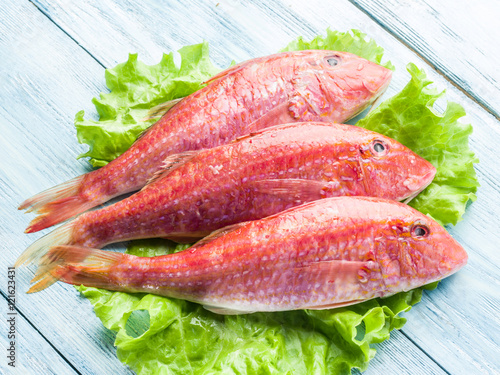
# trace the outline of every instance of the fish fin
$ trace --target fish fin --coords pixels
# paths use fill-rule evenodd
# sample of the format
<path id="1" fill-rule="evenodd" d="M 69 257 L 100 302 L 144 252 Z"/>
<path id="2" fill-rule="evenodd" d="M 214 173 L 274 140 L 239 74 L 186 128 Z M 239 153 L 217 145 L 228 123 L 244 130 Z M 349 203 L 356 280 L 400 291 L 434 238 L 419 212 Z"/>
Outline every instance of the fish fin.
<path id="1" fill-rule="evenodd" d="M 250 222 L 248 221 L 244 222 L 242 222 L 230 225 L 227 226 L 219 229 L 212 232 L 207 236 L 197 242 L 192 246 L 189 248 L 192 249 L 197 248 L 203 246 L 212 241 L 216 240 L 216 239 L 225 235 L 230 232 L 234 231 L 248 224 Z"/>
<path id="2" fill-rule="evenodd" d="M 321 260 L 300 264 L 295 267 L 296 272 L 304 275 L 304 279 L 319 280 L 321 284 L 328 283 L 340 283 L 344 285 L 354 285 L 370 278 L 371 271 L 378 269 L 378 264 L 374 261 L 360 261 L 338 260 Z"/>
<path id="3" fill-rule="evenodd" d="M 241 70 L 244 66 L 248 64 L 250 61 L 243 61 L 243 62 L 233 65 L 232 65 L 218 73 L 202 83 L 202 84 L 207 85 L 220 79 L 228 76 L 236 72 Z M 251 60 L 252 63 L 256 60 Z M 235 63 L 233 61 L 231 64 Z"/>
<path id="4" fill-rule="evenodd" d="M 73 236 L 72 234 L 75 223 L 75 221 L 73 220 L 57 228 L 39 239 L 29 246 L 18 258 L 14 266 L 18 267 L 26 263 L 35 263 L 45 256 L 50 248 L 57 245 L 66 245 L 71 244 L 73 240 Z"/>
<path id="5" fill-rule="evenodd" d="M 247 139 L 260 135 L 264 133 L 271 132 L 276 130 L 285 129 L 291 127 L 297 126 L 297 124 L 293 122 L 292 123 L 288 123 L 275 125 L 251 132 L 248 134 L 241 136 L 238 137 L 229 143 L 236 143 L 241 141 Z M 325 123 L 324 125 L 329 125 L 329 123 Z M 320 123 L 321 126 L 324 123 Z"/>
<path id="6" fill-rule="evenodd" d="M 334 276 L 340 272 L 349 271 L 347 272 L 356 271 L 369 267 L 371 261 L 361 261 L 339 260 L 320 260 L 316 261 L 312 261 L 298 264 L 295 268 L 302 271 L 307 270 L 314 273 L 318 271 L 322 272 L 326 272 L 330 275 Z"/>
<path id="7" fill-rule="evenodd" d="M 159 118 L 160 118 L 182 100 L 185 98 L 183 96 L 182 98 L 178 98 L 162 103 L 151 108 L 149 110 L 146 116 L 142 119 L 140 121 L 144 122 L 152 119 Z"/>
<path id="8" fill-rule="evenodd" d="M 257 135 L 261 133 L 262 132 L 251 132 L 245 135 L 241 136 L 240 136 L 236 138 L 232 141 L 229 143 L 237 143 L 247 139 L 252 138 Z"/>
<path id="9" fill-rule="evenodd" d="M 151 178 L 147 182 L 143 189 L 144 189 L 149 185 L 161 179 L 169 174 L 176 169 L 189 161 L 196 155 L 200 152 L 199 150 L 197 151 L 186 151 L 181 153 L 175 154 L 169 156 L 164 160 L 161 168 L 153 174 Z"/>
<path id="10" fill-rule="evenodd" d="M 274 126 L 286 123 L 293 123 L 294 119 L 291 117 L 287 111 L 288 103 L 284 102 L 277 105 L 263 115 L 247 125 L 247 130 L 254 135 L 261 131 L 266 130 Z"/>
<path id="11" fill-rule="evenodd" d="M 225 315 L 233 315 L 250 314 L 255 312 L 257 311 L 252 310 L 250 311 L 238 310 L 227 308 L 214 306 L 204 305 L 202 306 L 207 310 L 216 314 Z"/>
<path id="12" fill-rule="evenodd" d="M 35 283 L 28 289 L 28 293 L 34 293 L 42 290 L 59 281 L 75 285 L 82 285 L 116 290 L 117 286 L 110 281 L 109 274 L 110 268 L 123 260 L 126 254 L 95 249 L 78 246 L 57 246 L 51 248 L 41 260 L 36 274 L 31 283 Z"/>
<path id="13" fill-rule="evenodd" d="M 36 232 L 59 223 L 68 219 L 97 205 L 96 201 L 91 201 L 80 193 L 85 174 L 46 190 L 26 200 L 19 206 L 19 210 L 27 209 L 27 212 L 34 212 L 41 214 L 31 221 L 24 233 L 31 233 Z"/>
<path id="14" fill-rule="evenodd" d="M 328 190 L 331 189 L 333 182 L 302 179 L 267 179 L 263 180 L 255 181 L 250 184 L 257 192 L 279 196 L 281 195 L 288 196 L 292 196 L 297 200 L 303 202 L 307 202 L 325 198 Z"/>
<path id="15" fill-rule="evenodd" d="M 305 309 L 312 310 L 318 310 L 331 309 L 343 307 L 348 306 L 366 301 L 366 299 L 356 299 L 358 300 L 353 300 L 344 302 L 332 303 L 330 304 L 318 305 L 310 307 L 305 307 Z"/>

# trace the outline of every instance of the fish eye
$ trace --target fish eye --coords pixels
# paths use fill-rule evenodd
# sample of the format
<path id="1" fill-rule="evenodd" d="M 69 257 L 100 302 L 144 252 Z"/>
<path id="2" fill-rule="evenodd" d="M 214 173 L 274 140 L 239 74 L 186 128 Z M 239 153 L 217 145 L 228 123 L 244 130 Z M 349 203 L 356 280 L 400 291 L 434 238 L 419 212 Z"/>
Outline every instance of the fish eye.
<path id="1" fill-rule="evenodd" d="M 426 225 L 422 224 L 417 224 L 412 227 L 411 232 L 412 236 L 419 238 L 425 237 L 429 235 L 430 231 L 428 227 Z"/>
<path id="2" fill-rule="evenodd" d="M 380 140 L 376 140 L 374 141 L 373 141 L 371 147 L 374 153 L 377 155 L 381 156 L 387 153 L 388 149 L 388 147 L 386 143 Z"/>
<path id="3" fill-rule="evenodd" d="M 340 62 L 340 56 L 336 55 L 332 56 L 330 56 L 326 57 L 326 60 L 329 65 L 333 67 L 338 65 Z"/>

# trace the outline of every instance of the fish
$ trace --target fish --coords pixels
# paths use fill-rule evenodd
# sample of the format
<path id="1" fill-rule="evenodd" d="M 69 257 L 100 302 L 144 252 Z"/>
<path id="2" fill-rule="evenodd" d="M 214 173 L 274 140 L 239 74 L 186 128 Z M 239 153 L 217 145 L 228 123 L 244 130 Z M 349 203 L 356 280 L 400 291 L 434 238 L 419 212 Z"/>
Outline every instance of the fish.
<path id="1" fill-rule="evenodd" d="M 109 206 L 84 213 L 33 243 L 17 260 L 16 265 L 38 261 L 50 247 L 57 245 L 77 245 L 101 248 L 111 243 L 143 238 L 163 237 L 179 242 L 192 243 L 218 229 L 239 222 L 260 219 L 313 200 L 342 195 L 373 196 L 396 200 L 406 200 L 416 195 L 432 182 L 437 169 L 429 162 L 398 142 L 381 134 L 353 125 L 319 122 L 303 122 L 278 125 L 243 137 L 231 143 L 204 150 L 187 152 L 171 156 L 162 170 L 140 191 Z"/>
<path id="2" fill-rule="evenodd" d="M 438 223 L 409 206 L 395 201 L 371 197 L 333 197 L 307 203 L 263 219 L 241 223 L 214 233 L 186 250 L 177 253 L 149 258 L 83 247 L 57 246 L 51 249 L 44 258 L 28 293 L 38 292 L 58 281 L 78 285 L 132 293 L 150 293 L 199 303 L 212 312 L 223 314 L 232 314 L 309 309 L 330 309 L 354 304 L 379 297 L 385 297 L 443 279 L 456 272 L 467 263 L 467 254 L 461 245 Z"/>
<path id="3" fill-rule="evenodd" d="M 365 109 L 385 92 L 392 75 L 391 70 L 350 53 L 324 50 L 309 50 L 305 51 L 284 52 L 247 61 L 226 69 L 205 82 L 206 86 L 181 100 L 164 106 L 170 109 L 153 125 L 123 154 L 105 166 L 44 191 L 24 201 L 18 209 L 39 214 L 30 223 L 24 232 L 33 233 L 59 223 L 121 195 L 141 189 L 160 168 L 168 156 L 191 150 L 210 148 L 227 143 L 240 136 L 268 127 L 283 123 L 309 121 L 345 122 Z"/>

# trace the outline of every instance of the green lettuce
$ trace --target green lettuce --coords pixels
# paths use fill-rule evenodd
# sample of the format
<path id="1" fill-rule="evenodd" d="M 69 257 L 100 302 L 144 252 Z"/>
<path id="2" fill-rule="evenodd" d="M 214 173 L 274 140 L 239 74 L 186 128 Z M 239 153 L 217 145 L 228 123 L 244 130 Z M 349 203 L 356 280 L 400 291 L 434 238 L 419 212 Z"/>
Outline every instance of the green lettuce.
<path id="1" fill-rule="evenodd" d="M 349 374 L 354 367 L 364 371 L 375 354 L 373 345 L 389 338 L 390 331 L 401 328 L 407 320 L 399 315 L 421 300 L 423 288 L 339 309 L 316 311 L 296 311 L 280 313 L 260 313 L 237 316 L 216 315 L 193 303 L 147 294 L 128 294 L 80 286 L 79 290 L 93 304 L 95 313 L 107 328 L 116 332 L 117 357 L 139 374 L 211 374 L 215 373 L 282 374 Z M 461 217 L 469 200 L 473 200 L 478 185 L 473 165 L 477 160 L 467 145 L 472 126 L 460 124 L 457 120 L 464 115 L 463 107 L 450 102 L 442 115 L 432 108 L 442 94 L 429 89 L 430 82 L 423 71 L 411 64 L 407 67 L 412 79 L 401 92 L 383 103 L 357 124 L 387 135 L 403 143 L 433 163 L 438 169 L 435 181 L 411 203 L 414 207 L 445 224 L 456 223 Z M 106 71 L 106 80 L 111 92 L 93 100 L 100 117 L 99 121 L 83 120 L 83 112 L 77 113 L 75 121 L 80 142 L 89 144 L 90 150 L 82 156 L 90 156 L 93 166 L 102 166 L 124 152 L 142 131 L 152 124 L 154 120 L 142 121 L 150 108 L 165 101 L 188 95 L 202 87 L 202 82 L 218 71 L 209 60 L 207 43 L 180 49 L 182 62 L 179 68 L 175 66 L 172 54 L 165 55 L 159 65 L 148 66 L 139 62 L 135 54 L 125 63 Z M 328 30 L 326 37 L 320 36 L 309 42 L 299 38 L 288 45 L 285 50 L 324 48 L 351 52 L 380 64 L 384 50 L 356 29 L 345 33 Z M 140 256 L 155 256 L 182 250 L 187 247 L 159 239 L 133 241 L 126 252 Z"/>
<path id="2" fill-rule="evenodd" d="M 455 224 L 463 217 L 468 200 L 474 201 L 476 197 L 475 193 L 479 185 L 473 164 L 479 162 L 469 147 L 469 136 L 472 132 L 472 126 L 468 124 L 462 124 L 457 120 L 465 115 L 463 107 L 456 103 L 448 102 L 444 113 L 438 113 L 434 108 L 435 102 L 445 93 L 427 87 L 433 83 L 427 77 L 424 71 L 417 68 L 414 64 L 410 63 L 407 68 L 411 76 L 411 80 L 401 92 L 384 102 L 367 116 L 359 121 L 356 125 L 384 134 L 400 142 L 433 164 L 437 170 L 436 175 L 432 183 L 409 204 L 418 210 L 432 217 L 443 225 L 450 224 Z"/>
<path id="3" fill-rule="evenodd" d="M 319 35 L 310 41 L 303 40 L 303 37 L 299 37 L 295 40 L 289 43 L 282 51 L 293 51 L 315 49 L 339 51 L 349 52 L 381 65 L 392 70 L 396 70 L 390 61 L 382 64 L 384 49 L 377 45 L 375 41 L 367 38 L 366 34 L 354 29 L 347 32 L 338 32 L 327 29 L 326 37 Z"/>
<path id="4" fill-rule="evenodd" d="M 149 66 L 137 60 L 137 54 L 130 54 L 127 62 L 105 71 L 106 86 L 112 91 L 108 93 L 101 93 L 100 97 L 92 100 L 99 116 L 98 121 L 84 119 L 85 111 L 79 111 L 75 117 L 78 142 L 89 145 L 89 150 L 78 157 L 90 157 L 90 163 L 95 167 L 102 167 L 126 151 L 140 134 L 158 119 L 145 120 L 150 108 L 167 101 L 187 96 L 203 87 L 202 83 L 220 71 L 210 62 L 207 42 L 199 44 L 186 46 L 178 50 L 181 60 L 180 68 L 175 65 L 173 53 L 165 54 L 159 64 Z M 300 38 L 290 43 L 284 50 L 317 49 L 327 49 L 350 52 L 380 65 L 384 50 L 372 40 L 367 39 L 366 35 L 355 29 L 345 33 L 328 30 L 326 37 L 318 36 L 309 43 Z M 392 64 L 388 62 L 383 65 L 393 70 Z"/>
<path id="5" fill-rule="evenodd" d="M 157 119 L 144 120 L 147 116 L 149 109 L 161 103 L 189 95 L 203 87 L 203 82 L 220 71 L 210 62 L 207 42 L 183 47 L 178 51 L 182 62 L 178 68 L 174 62 L 174 53 L 164 54 L 159 64 L 149 66 L 137 60 L 137 54 L 130 54 L 127 62 L 119 64 L 115 67 L 105 71 L 106 86 L 112 91 L 108 93 L 101 93 L 99 98 L 92 99 L 100 119 L 96 121 L 84 119 L 84 111 L 79 111 L 75 117 L 75 123 L 78 141 L 89 145 L 89 150 L 78 157 L 90 157 L 91 164 L 95 167 L 102 167 L 126 151 L 144 130 L 151 126 Z"/>

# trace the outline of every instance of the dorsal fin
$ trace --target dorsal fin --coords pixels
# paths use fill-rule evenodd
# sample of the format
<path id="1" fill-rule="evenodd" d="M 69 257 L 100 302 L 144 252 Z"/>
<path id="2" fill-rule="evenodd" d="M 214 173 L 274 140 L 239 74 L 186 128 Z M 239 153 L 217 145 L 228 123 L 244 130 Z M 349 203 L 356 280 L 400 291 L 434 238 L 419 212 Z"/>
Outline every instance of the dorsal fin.
<path id="1" fill-rule="evenodd" d="M 183 97 L 179 98 L 177 98 L 160 104 L 150 108 L 146 116 L 140 121 L 144 122 L 155 118 L 160 118 L 173 107 L 177 104 L 182 100 L 185 98 Z"/>
<path id="2" fill-rule="evenodd" d="M 242 222 L 234 224 L 232 224 L 214 231 L 210 234 L 197 242 L 191 247 L 188 249 L 192 249 L 197 248 L 203 246 L 212 241 L 227 234 L 228 233 L 236 230 L 244 226 L 250 222 L 248 221 L 244 222 Z"/>
<path id="3" fill-rule="evenodd" d="M 197 150 L 197 151 L 190 150 L 192 151 L 186 151 L 181 153 L 175 154 L 169 156 L 165 159 L 161 168 L 153 174 L 151 178 L 147 182 L 143 189 L 147 188 L 150 185 L 160 179 L 161 179 L 173 171 L 189 161 L 197 154 L 201 151 Z"/>
<path id="4" fill-rule="evenodd" d="M 248 134 L 240 136 L 236 138 L 232 141 L 229 143 L 236 143 L 241 141 L 247 139 L 260 135 L 264 133 L 270 132 L 274 130 L 284 129 L 290 127 L 296 126 L 297 123 L 291 122 L 289 123 L 279 124 L 249 132 Z M 264 115 L 264 117 L 266 116 L 268 115 Z M 271 112 L 273 111 L 272 109 Z"/>
<path id="5" fill-rule="evenodd" d="M 207 85 L 217 80 L 227 76 L 236 72 L 242 69 L 248 62 L 249 61 L 245 61 L 238 64 L 232 65 L 226 69 L 213 76 L 203 83 Z M 234 61 L 232 61 L 231 64 L 234 64 Z"/>
<path id="6" fill-rule="evenodd" d="M 232 141 L 229 143 L 237 143 L 244 140 L 251 138 L 257 135 L 263 133 L 261 132 L 252 132 L 245 135 L 241 136 L 240 136 L 236 138 Z"/>
<path id="7" fill-rule="evenodd" d="M 292 197 L 297 201 L 301 201 L 303 203 L 316 200 L 323 198 L 339 189 L 340 185 L 337 181 L 330 181 L 332 182 L 304 179 L 265 179 L 251 182 L 250 184 L 255 191 L 260 193 L 276 195 L 277 197 L 282 196 L 285 198 Z"/>

